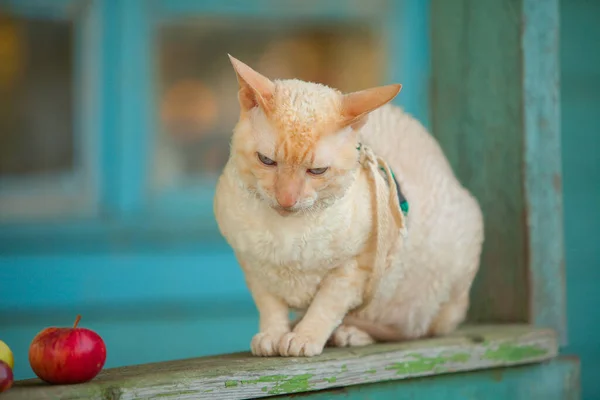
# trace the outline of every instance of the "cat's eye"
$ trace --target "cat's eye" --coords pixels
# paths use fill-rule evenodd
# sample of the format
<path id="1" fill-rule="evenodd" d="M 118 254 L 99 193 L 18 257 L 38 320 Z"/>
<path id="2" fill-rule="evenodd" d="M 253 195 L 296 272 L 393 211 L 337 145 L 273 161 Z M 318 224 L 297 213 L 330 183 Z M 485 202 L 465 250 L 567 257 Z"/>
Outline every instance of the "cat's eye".
<path id="1" fill-rule="evenodd" d="M 267 157 L 262 154 L 257 152 L 257 156 L 260 161 L 265 165 L 270 166 L 274 166 L 278 164 L 273 160 Z"/>
<path id="2" fill-rule="evenodd" d="M 330 167 L 324 167 L 322 168 L 318 168 L 308 169 L 307 172 L 313 175 L 321 175 L 325 173 L 329 168 Z"/>

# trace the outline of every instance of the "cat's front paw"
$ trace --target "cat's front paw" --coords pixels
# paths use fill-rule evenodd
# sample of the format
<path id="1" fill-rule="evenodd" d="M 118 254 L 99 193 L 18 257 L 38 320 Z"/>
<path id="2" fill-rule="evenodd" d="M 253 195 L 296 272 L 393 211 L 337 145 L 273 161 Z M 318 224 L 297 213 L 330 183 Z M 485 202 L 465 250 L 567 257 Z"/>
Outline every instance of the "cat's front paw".
<path id="1" fill-rule="evenodd" d="M 276 333 L 266 331 L 268 332 L 260 332 L 254 336 L 251 342 L 251 351 L 253 355 L 258 356 L 276 356 L 279 354 L 278 349 L 278 345 L 283 334 L 284 333 Z"/>
<path id="2" fill-rule="evenodd" d="M 292 356 L 290 357 L 304 356 L 308 357 L 321 354 L 323 350 L 324 344 L 309 335 L 293 332 L 291 332 L 284 335 L 279 342 L 279 354 L 282 356 Z"/>
<path id="3" fill-rule="evenodd" d="M 347 347 L 364 346 L 375 343 L 375 340 L 367 333 L 353 326 L 345 325 L 342 324 L 335 330 L 330 339 L 328 343 L 333 346 L 338 347 Z"/>

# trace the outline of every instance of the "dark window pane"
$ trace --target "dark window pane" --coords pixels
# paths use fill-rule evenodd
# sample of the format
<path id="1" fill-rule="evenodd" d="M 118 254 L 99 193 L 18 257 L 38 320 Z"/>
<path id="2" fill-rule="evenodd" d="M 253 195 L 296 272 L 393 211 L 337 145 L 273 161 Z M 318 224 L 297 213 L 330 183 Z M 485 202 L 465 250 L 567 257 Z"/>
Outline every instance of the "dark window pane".
<path id="1" fill-rule="evenodd" d="M 16 19 L 0 13 L 0 176 L 27 176 L 73 170 L 74 158 L 73 119 L 73 30 L 71 22 L 57 21 Z"/>
<path id="2" fill-rule="evenodd" d="M 368 25 L 362 26 L 357 22 L 347 25 L 330 23 L 298 25 L 249 20 L 229 22 L 198 20 L 166 24 L 160 29 L 158 37 L 158 133 L 154 163 L 154 185 L 160 187 L 183 184 L 190 179 L 213 178 L 219 173 L 227 160 L 231 133 L 239 115 L 237 99 L 238 85 L 227 55 L 231 54 L 272 79 L 297 78 L 329 85 L 344 91 L 358 90 L 381 83 L 383 70 L 382 47 L 378 32 Z"/>

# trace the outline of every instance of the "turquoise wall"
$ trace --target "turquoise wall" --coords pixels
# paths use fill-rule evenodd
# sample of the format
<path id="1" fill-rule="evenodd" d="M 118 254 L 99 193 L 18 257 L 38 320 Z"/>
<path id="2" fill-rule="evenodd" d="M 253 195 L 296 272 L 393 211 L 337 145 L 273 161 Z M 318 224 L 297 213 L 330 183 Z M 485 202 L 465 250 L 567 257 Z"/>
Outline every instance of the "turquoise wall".
<path id="1" fill-rule="evenodd" d="M 567 270 L 569 345 L 564 351 L 578 354 L 582 361 L 582 371 L 583 399 L 600 399 L 600 343 L 598 339 L 600 332 L 600 291 L 598 287 L 600 280 L 600 153 L 599 147 L 600 143 L 600 2 L 587 0 L 564 0 L 561 4 L 562 123 L 563 173 Z"/>
<path id="2" fill-rule="evenodd" d="M 64 254 L 0 255 L 0 338 L 8 342 L 16 355 L 16 378 L 32 377 L 27 360 L 27 347 L 35 334 L 45 326 L 70 324 L 78 312 L 83 314 L 82 325 L 100 331 L 109 346 L 107 367 L 234 351 L 247 349 L 249 340 L 256 328 L 256 314 L 233 256 L 225 244 L 207 247 L 174 251 L 150 249 L 128 253 L 90 252 Z M 596 382 L 600 373 L 600 346 L 596 343 L 600 329 L 600 312 L 596 311 L 600 296 L 597 284 L 600 279 L 600 251 L 596 246 L 600 241 L 600 211 L 596 208 L 600 203 L 600 157 L 594 146 L 600 142 L 600 1 L 566 0 L 561 3 L 562 121 L 562 126 L 568 295 L 569 345 L 564 352 L 577 354 L 582 358 L 584 399 L 600 398 L 600 385 Z M 411 50 L 421 63 L 429 57 L 421 46 Z M 421 31 L 427 31 L 422 7 L 415 17 Z M 423 69 L 411 64 L 407 74 L 415 74 Z M 428 115 L 420 106 L 412 110 L 419 115 Z"/>

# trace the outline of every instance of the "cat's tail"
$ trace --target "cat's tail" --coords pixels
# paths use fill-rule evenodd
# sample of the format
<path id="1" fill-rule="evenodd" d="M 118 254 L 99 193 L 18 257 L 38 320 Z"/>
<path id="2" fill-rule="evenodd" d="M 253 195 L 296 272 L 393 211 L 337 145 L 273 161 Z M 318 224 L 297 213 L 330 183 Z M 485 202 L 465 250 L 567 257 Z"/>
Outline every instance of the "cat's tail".
<path id="1" fill-rule="evenodd" d="M 376 342 L 394 342 L 404 340 L 407 338 L 399 331 L 390 325 L 381 324 L 350 316 L 346 316 L 343 321 L 343 324 L 353 326 L 370 335 Z"/>

